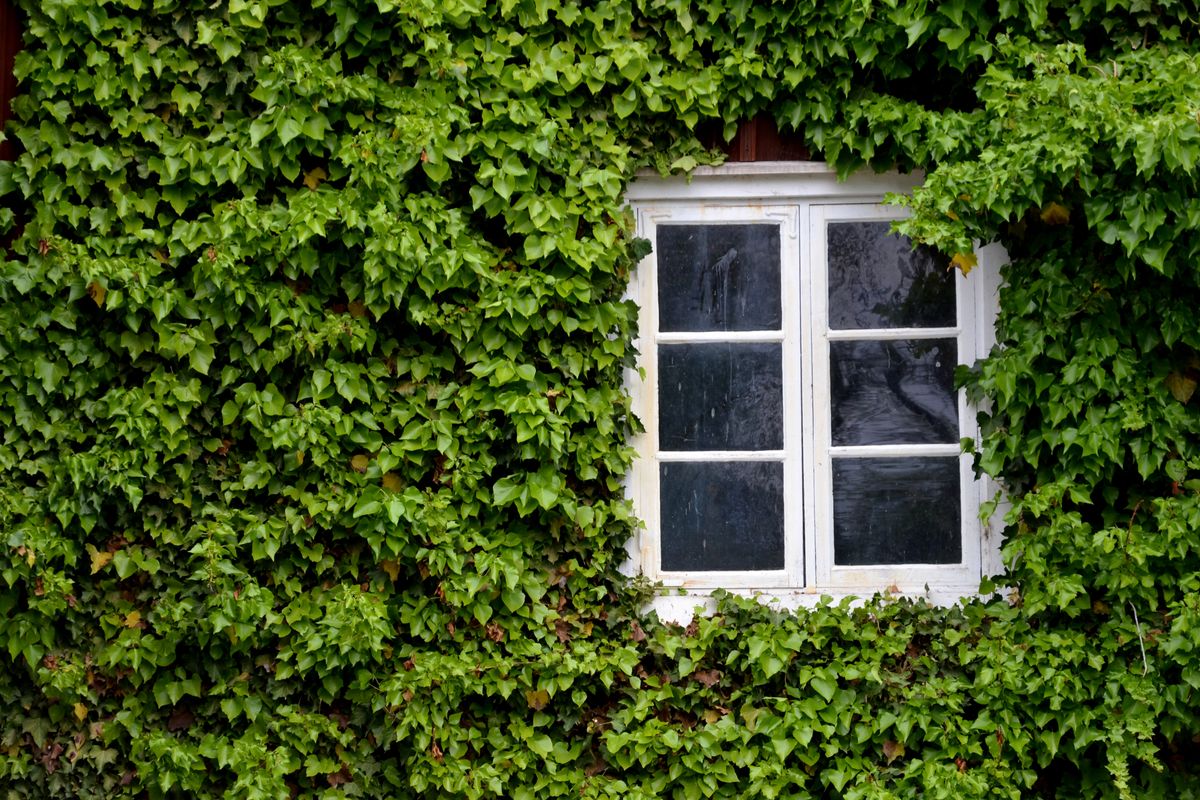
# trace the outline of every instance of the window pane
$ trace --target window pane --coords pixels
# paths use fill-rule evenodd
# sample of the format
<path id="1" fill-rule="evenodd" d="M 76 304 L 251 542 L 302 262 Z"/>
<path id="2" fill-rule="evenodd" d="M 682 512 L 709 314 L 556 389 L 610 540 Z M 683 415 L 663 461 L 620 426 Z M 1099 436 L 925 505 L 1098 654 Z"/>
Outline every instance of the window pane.
<path id="1" fill-rule="evenodd" d="M 662 570 L 667 571 L 775 570 L 784 568 L 783 495 L 783 464 L 778 462 L 704 462 L 700 463 L 660 463 L 662 551 Z"/>
<path id="2" fill-rule="evenodd" d="M 663 450 L 765 450 L 782 449 L 782 348 L 778 343 L 696 343 L 660 346 L 658 353 L 659 389 L 659 447 Z"/>
<path id="3" fill-rule="evenodd" d="M 721 331 L 776 330 L 781 326 L 780 249 L 779 225 L 774 224 L 746 224 L 742 225 L 659 225 L 657 233 L 659 331 Z"/>
<path id="4" fill-rule="evenodd" d="M 890 233 L 891 222 L 832 222 L 827 229 L 829 281 L 829 324 L 832 329 L 855 329 L 913 327 L 952 327 L 956 325 L 955 278 L 948 259 L 929 248 L 921 247 L 914 251 L 909 239 Z"/>
<path id="5" fill-rule="evenodd" d="M 835 564 L 848 566 L 906 564 L 956 564 L 961 562 L 961 522 L 959 461 L 957 457 L 908 458 L 836 458 L 833 463 L 834 534 Z"/>
<path id="6" fill-rule="evenodd" d="M 930 339 L 926 340 L 862 341 L 836 341 L 830 343 L 831 418 L 832 444 L 845 445 L 954 443 L 959 440 L 957 395 L 952 381 L 957 361 L 957 345 L 955 339 Z"/>

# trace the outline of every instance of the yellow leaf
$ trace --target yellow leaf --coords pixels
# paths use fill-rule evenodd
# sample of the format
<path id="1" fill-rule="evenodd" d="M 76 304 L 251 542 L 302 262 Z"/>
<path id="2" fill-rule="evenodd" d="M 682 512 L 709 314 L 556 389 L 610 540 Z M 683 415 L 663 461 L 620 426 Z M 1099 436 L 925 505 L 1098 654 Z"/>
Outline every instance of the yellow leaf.
<path id="1" fill-rule="evenodd" d="M 956 253 L 951 260 L 951 266 L 957 268 L 965 275 L 972 269 L 977 266 L 978 260 L 975 253 Z"/>
<path id="2" fill-rule="evenodd" d="M 87 706 L 82 703 L 75 703 L 73 707 L 74 714 L 79 721 L 83 721 L 86 717 L 88 712 Z"/>
<path id="3" fill-rule="evenodd" d="M 135 610 L 126 615 L 123 623 L 126 628 L 133 628 L 141 626 L 141 616 L 140 611 Z"/>
<path id="4" fill-rule="evenodd" d="M 528 706 L 536 711 L 542 710 L 549 702 L 549 695 L 547 691 L 543 689 L 533 691 L 526 691 L 525 694 Z"/>
<path id="5" fill-rule="evenodd" d="M 1056 202 L 1052 202 L 1043 208 L 1040 215 L 1043 222 L 1049 225 L 1059 225 L 1067 223 L 1070 219 L 1070 213 L 1067 208 Z"/>
<path id="6" fill-rule="evenodd" d="M 351 466 L 354 471 L 361 473 L 366 471 L 370 462 L 370 458 L 364 454 L 359 454 L 352 457 L 351 462 Z"/>
<path id="7" fill-rule="evenodd" d="M 306 455 L 304 450 L 298 450 L 295 454 L 295 459 L 298 466 L 304 464 Z"/>
<path id="8" fill-rule="evenodd" d="M 90 556 L 91 566 L 91 574 L 95 574 L 112 561 L 114 553 L 99 550 L 89 543 L 86 548 Z"/>
<path id="9" fill-rule="evenodd" d="M 94 281 L 89 283 L 87 289 L 90 296 L 98 307 L 103 307 L 107 291 L 105 286 Z"/>
<path id="10" fill-rule="evenodd" d="M 706 723 L 713 724 L 719 721 L 723 715 L 715 709 L 707 709 L 703 716 Z"/>
<path id="11" fill-rule="evenodd" d="M 26 559 L 27 565 L 31 567 L 35 564 L 36 560 L 36 556 L 34 550 L 28 550 L 26 553 Z"/>
<path id="12" fill-rule="evenodd" d="M 323 168 L 319 166 L 305 173 L 304 178 L 304 184 L 311 190 L 316 190 L 323 181 L 328 177 L 327 173 Z"/>
<path id="13" fill-rule="evenodd" d="M 403 488 L 403 480 L 396 472 L 388 472 L 383 475 L 381 480 L 383 488 L 392 492 L 400 492 Z"/>
<path id="14" fill-rule="evenodd" d="M 358 318 L 362 318 L 368 316 L 368 308 L 360 301 L 356 300 L 349 303 L 347 309 L 351 316 Z"/>
<path id="15" fill-rule="evenodd" d="M 1197 385 L 1196 381 L 1178 372 L 1171 372 L 1166 377 L 1165 381 L 1169 390 L 1174 398 L 1181 403 L 1187 404 L 1195 392 Z"/>
<path id="16" fill-rule="evenodd" d="M 399 562 L 392 560 L 384 560 L 380 562 L 380 566 L 393 582 L 397 580 L 399 572 Z"/>

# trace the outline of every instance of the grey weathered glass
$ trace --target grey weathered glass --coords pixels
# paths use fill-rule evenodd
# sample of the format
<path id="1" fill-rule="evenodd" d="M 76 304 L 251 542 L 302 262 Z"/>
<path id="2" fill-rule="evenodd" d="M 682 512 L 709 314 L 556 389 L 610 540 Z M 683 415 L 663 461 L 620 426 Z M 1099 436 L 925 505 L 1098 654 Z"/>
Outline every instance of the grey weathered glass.
<path id="1" fill-rule="evenodd" d="M 959 442 L 958 400 L 953 381 L 957 357 L 957 342 L 946 339 L 854 341 L 830 342 L 831 427 L 832 445 L 918 444 Z"/>
<path id="2" fill-rule="evenodd" d="M 902 458 L 835 458 L 833 464 L 834 538 L 834 564 L 848 566 L 915 564 L 956 564 L 962 562 L 959 458 L 955 457 L 906 457 Z"/>
<path id="3" fill-rule="evenodd" d="M 658 351 L 659 399 L 659 449 L 664 450 L 770 450 L 783 448 L 782 371 L 782 349 L 779 343 L 692 343 L 660 345 Z"/>
<path id="4" fill-rule="evenodd" d="M 661 568 L 665 571 L 747 571 L 778 570 L 784 568 L 784 515 L 783 464 L 778 462 L 660 462 Z"/>
<path id="5" fill-rule="evenodd" d="M 921 247 L 913 250 L 909 239 L 890 233 L 890 222 L 831 222 L 827 227 L 827 245 L 829 300 L 829 325 L 831 329 L 862 329 L 908 327 L 952 327 L 956 325 L 955 277 L 946 257 L 929 248 Z"/>
<path id="6" fill-rule="evenodd" d="M 777 330 L 781 327 L 780 234 L 778 224 L 665 224 L 658 227 L 656 244 L 659 317 L 659 331 L 668 332 Z"/>

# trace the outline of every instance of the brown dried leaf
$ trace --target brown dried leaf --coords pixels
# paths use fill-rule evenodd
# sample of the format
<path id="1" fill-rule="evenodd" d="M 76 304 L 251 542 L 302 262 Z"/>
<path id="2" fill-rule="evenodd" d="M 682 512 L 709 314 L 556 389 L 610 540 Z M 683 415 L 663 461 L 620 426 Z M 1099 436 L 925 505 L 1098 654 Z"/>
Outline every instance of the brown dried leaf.
<path id="1" fill-rule="evenodd" d="M 95 281 L 93 281 L 88 284 L 87 290 L 89 295 L 98 307 L 103 307 L 105 300 L 107 291 L 106 287 Z"/>
<path id="2" fill-rule="evenodd" d="M 699 670 L 692 673 L 692 678 L 706 687 L 710 688 L 715 685 L 720 681 L 722 673 L 714 668 L 709 670 Z"/>
<path id="3" fill-rule="evenodd" d="M 632 637 L 635 642 L 642 642 L 648 637 L 638 622 L 635 619 L 631 624 L 631 633 Z"/>
<path id="4" fill-rule="evenodd" d="M 1169 390 L 1174 398 L 1181 403 L 1187 404 L 1195 392 L 1197 385 L 1197 381 L 1181 373 L 1173 371 L 1167 375 L 1165 381 Z"/>
<path id="5" fill-rule="evenodd" d="M 393 583 L 398 579 L 398 577 L 400 566 L 398 562 L 394 560 L 382 560 L 379 565 L 388 576 Z"/>
<path id="6" fill-rule="evenodd" d="M 1070 219 L 1070 213 L 1068 209 L 1059 203 L 1053 201 L 1043 208 L 1040 214 L 1042 221 L 1048 225 L 1061 225 L 1067 223 Z"/>
<path id="7" fill-rule="evenodd" d="M 541 689 L 534 691 L 526 691 L 525 695 L 528 707 L 536 711 L 540 711 L 548 705 L 550 697 L 547 690 Z"/>
<path id="8" fill-rule="evenodd" d="M 304 174 L 304 185 L 311 190 L 316 190 L 319 186 L 328 176 L 327 172 L 322 167 L 318 166 Z"/>

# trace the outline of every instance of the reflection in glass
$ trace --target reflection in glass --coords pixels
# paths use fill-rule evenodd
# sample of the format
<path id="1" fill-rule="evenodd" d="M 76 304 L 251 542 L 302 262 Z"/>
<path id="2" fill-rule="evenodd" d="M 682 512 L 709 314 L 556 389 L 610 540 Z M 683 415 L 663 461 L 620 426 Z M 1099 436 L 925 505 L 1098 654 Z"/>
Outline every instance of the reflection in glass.
<path id="1" fill-rule="evenodd" d="M 958 356 L 955 339 L 929 339 L 925 340 L 860 341 L 830 342 L 831 429 L 833 446 L 845 445 L 954 443 L 959 440 L 957 395 L 952 381 Z"/>
<path id="2" fill-rule="evenodd" d="M 834 564 L 847 566 L 913 564 L 956 564 L 962 561 L 959 458 L 955 457 L 835 458 L 833 463 L 834 537 Z"/>
<path id="3" fill-rule="evenodd" d="M 662 570 L 667 571 L 776 570 L 784 568 L 783 495 L 783 464 L 778 462 L 715 462 L 681 463 L 660 463 L 661 529 Z"/>
<path id="4" fill-rule="evenodd" d="M 723 331 L 778 330 L 781 326 L 780 249 L 779 225 L 774 224 L 708 225 L 691 224 L 687 225 L 660 225 L 657 230 L 659 331 Z"/>
<path id="5" fill-rule="evenodd" d="M 769 450 L 783 448 L 782 421 L 782 345 L 775 343 L 693 343 L 660 346 L 658 353 L 659 390 L 659 448 L 665 450 Z"/>
<path id="6" fill-rule="evenodd" d="M 955 276 L 948 259 L 930 248 L 922 247 L 913 250 L 909 239 L 890 233 L 891 222 L 842 222 L 829 224 L 827 230 L 829 298 L 829 324 L 831 329 L 860 329 L 910 327 L 952 327 L 956 325 Z"/>

